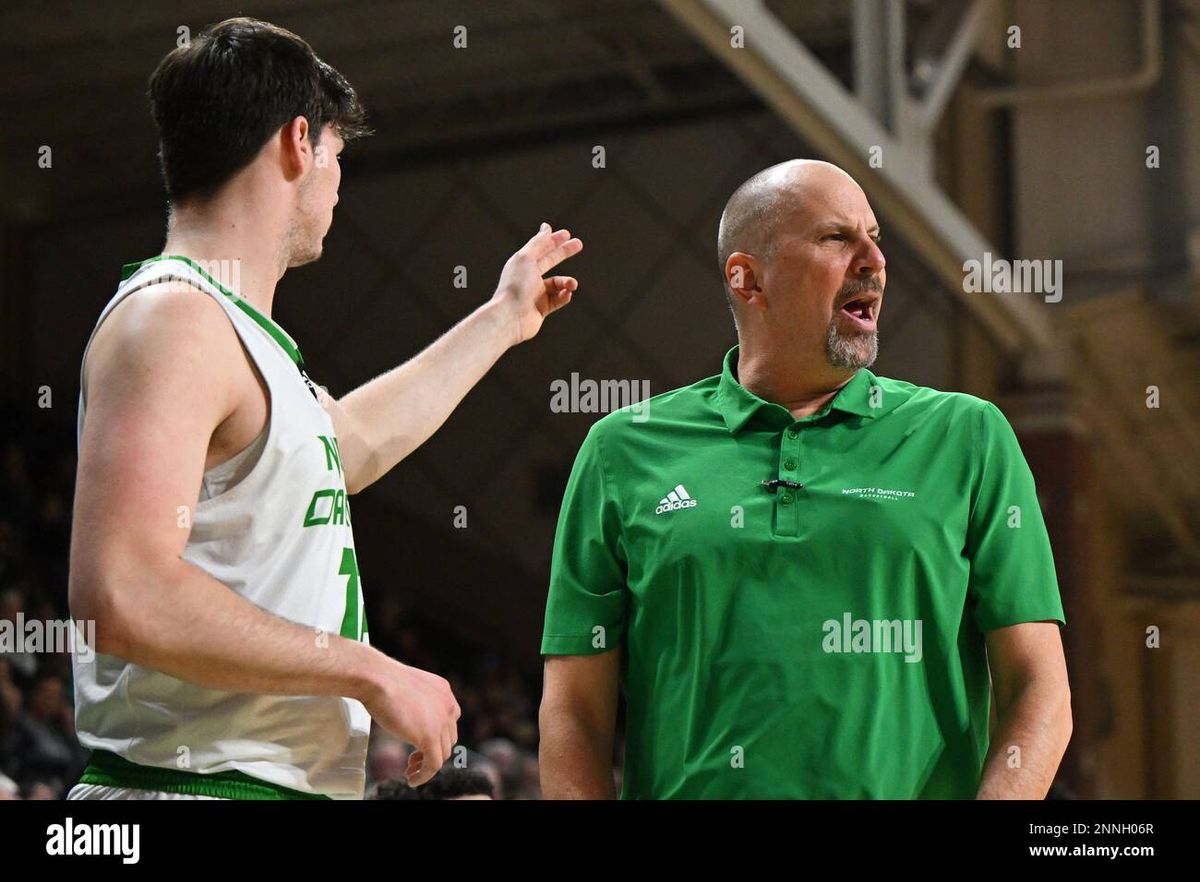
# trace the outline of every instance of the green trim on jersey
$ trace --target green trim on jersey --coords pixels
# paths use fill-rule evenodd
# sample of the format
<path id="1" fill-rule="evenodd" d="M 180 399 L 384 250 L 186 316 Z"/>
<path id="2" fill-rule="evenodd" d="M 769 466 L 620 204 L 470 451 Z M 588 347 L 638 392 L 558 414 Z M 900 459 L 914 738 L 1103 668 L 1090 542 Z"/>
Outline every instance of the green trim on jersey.
<path id="1" fill-rule="evenodd" d="M 329 796 L 304 792 L 256 779 L 239 771 L 228 771 L 209 774 L 202 774 L 185 770 L 145 766 L 134 763 L 108 751 L 95 750 L 78 783 L 214 797 L 225 799 L 258 800 L 329 800 Z"/>
<path id="2" fill-rule="evenodd" d="M 298 366 L 303 368 L 304 362 L 297 344 L 290 335 L 270 318 L 259 311 L 251 304 L 243 298 L 229 290 L 205 271 L 196 261 L 181 255 L 160 255 L 142 261 L 125 264 L 122 269 L 122 281 L 127 280 L 142 267 L 151 263 L 166 260 L 178 260 L 187 264 L 206 280 L 227 296 L 247 315 L 268 333 Z"/>

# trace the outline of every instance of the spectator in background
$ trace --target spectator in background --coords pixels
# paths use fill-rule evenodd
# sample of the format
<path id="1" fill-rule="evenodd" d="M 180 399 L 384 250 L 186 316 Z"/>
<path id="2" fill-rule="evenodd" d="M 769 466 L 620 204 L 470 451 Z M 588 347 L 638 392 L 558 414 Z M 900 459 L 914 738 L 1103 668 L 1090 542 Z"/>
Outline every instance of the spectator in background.
<path id="1" fill-rule="evenodd" d="M 374 799 L 379 800 L 488 800 L 494 799 L 492 783 L 484 773 L 478 770 L 456 768 L 447 763 L 427 784 L 413 789 L 403 780 L 389 780 L 380 785 Z"/>
<path id="2" fill-rule="evenodd" d="M 18 785 L 10 778 L 0 772 L 0 801 L 14 801 L 20 799 Z"/>
<path id="3" fill-rule="evenodd" d="M 519 787 L 510 797 L 516 800 L 541 800 L 541 795 L 539 766 L 537 756 L 523 751 L 521 755 L 520 772 L 521 773 Z"/>
<path id="4" fill-rule="evenodd" d="M 25 452 L 21 445 L 14 440 L 9 440 L 4 449 L 2 469 L 0 469 L 0 497 L 4 498 L 6 513 L 17 516 L 19 523 L 27 523 L 33 507 L 35 495 Z"/>
<path id="5" fill-rule="evenodd" d="M 9 747 L 12 732 L 23 711 L 24 699 L 21 689 L 14 680 L 11 660 L 0 655 L 0 789 L 4 788 L 4 781 L 10 781 L 7 775 L 12 773 L 15 760 Z M 16 786 L 14 782 L 14 794 Z"/>
<path id="6" fill-rule="evenodd" d="M 367 799 L 384 798 L 377 795 L 381 788 L 398 780 L 403 781 L 409 755 L 412 748 L 377 727 L 373 732 L 368 757 Z M 459 744 L 454 749 L 444 769 L 468 770 L 483 775 L 489 783 L 490 798 L 497 799 L 507 798 L 501 774 L 496 765 L 484 755 Z"/>
<path id="7" fill-rule="evenodd" d="M 31 682 L 38 670 L 38 663 L 36 654 L 23 651 L 11 651 L 0 653 L 0 659 L 6 659 L 11 666 L 13 678 L 18 685 L 24 686 Z M 14 639 L 20 639 L 17 632 L 18 615 L 26 606 L 24 593 L 16 588 L 9 588 L 0 592 L 0 621 L 10 622 Z M 25 613 L 25 618 L 29 618 L 29 613 Z"/>
<path id="8" fill-rule="evenodd" d="M 492 788 L 492 795 L 494 799 L 506 799 L 510 797 L 504 790 L 502 777 L 499 770 L 495 764 L 480 753 L 470 751 L 468 755 L 468 768 L 483 774 L 490 781 Z"/>
<path id="9" fill-rule="evenodd" d="M 411 751 L 410 747 L 377 726 L 373 726 L 367 761 L 367 775 L 368 787 L 371 783 L 405 778 L 409 755 Z"/>
<path id="10" fill-rule="evenodd" d="M 62 679 L 56 674 L 44 673 L 37 676 L 29 695 L 24 714 L 18 718 L 10 736 L 8 752 L 14 759 L 16 781 L 31 793 L 42 793 L 36 785 L 43 784 L 49 788 L 52 799 L 64 793 L 67 785 L 77 779 L 86 763 L 86 754 L 75 739 L 72 710 L 65 698 Z"/>
<path id="11" fill-rule="evenodd" d="M 0 584 L 6 585 L 15 579 L 19 567 L 22 545 L 20 532 L 14 524 L 7 520 L 0 520 Z M 7 505 L 7 498 L 0 494 L 0 499 L 5 499 Z"/>
<path id="12" fill-rule="evenodd" d="M 522 773 L 522 763 L 519 749 L 507 738 L 493 738 L 483 743 L 480 747 L 480 752 L 496 766 L 501 778 L 503 790 L 506 797 L 517 792 L 520 788 Z"/>

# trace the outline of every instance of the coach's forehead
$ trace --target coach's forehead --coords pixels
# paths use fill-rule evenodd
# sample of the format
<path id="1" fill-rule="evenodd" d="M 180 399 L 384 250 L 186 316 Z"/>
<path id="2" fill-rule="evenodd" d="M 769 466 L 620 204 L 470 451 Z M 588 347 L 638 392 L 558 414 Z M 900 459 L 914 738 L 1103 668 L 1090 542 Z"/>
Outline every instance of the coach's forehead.
<path id="1" fill-rule="evenodd" d="M 786 217 L 793 223 L 822 223 L 827 221 L 855 223 L 860 219 L 874 219 L 865 194 L 856 181 L 845 171 L 829 163 L 813 160 L 798 160 L 780 167 L 773 176 L 771 184 L 776 193 L 782 216 Z"/>

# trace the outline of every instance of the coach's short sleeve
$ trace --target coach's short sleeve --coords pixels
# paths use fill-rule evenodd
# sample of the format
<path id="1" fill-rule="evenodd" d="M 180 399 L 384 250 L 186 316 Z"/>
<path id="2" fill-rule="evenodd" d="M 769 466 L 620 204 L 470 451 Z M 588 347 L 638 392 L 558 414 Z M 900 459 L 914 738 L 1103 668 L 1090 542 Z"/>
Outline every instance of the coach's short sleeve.
<path id="1" fill-rule="evenodd" d="M 572 655 L 595 654 L 614 648 L 623 635 L 628 597 L 625 560 L 621 549 L 619 509 L 606 473 L 601 425 L 592 426 L 578 453 L 565 492 L 559 516 L 553 549 L 550 582 L 542 644 L 542 655 Z"/>
<path id="2" fill-rule="evenodd" d="M 1064 625 L 1065 621 L 1050 543 L 1032 475 L 1011 426 L 997 407 L 986 401 L 975 416 L 977 428 L 973 453 L 971 502 L 965 551 L 970 561 L 969 593 L 976 625 L 982 632 L 1023 622 L 1055 620 Z"/>

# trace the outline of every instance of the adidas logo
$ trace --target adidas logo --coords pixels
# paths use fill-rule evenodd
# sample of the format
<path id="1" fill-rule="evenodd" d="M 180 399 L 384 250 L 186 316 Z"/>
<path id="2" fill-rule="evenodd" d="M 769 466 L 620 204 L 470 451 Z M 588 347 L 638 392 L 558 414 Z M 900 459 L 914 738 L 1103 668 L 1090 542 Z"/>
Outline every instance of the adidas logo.
<path id="1" fill-rule="evenodd" d="M 696 507 L 698 503 L 687 493 L 682 484 L 678 485 L 663 498 L 656 509 L 656 514 L 688 508 Z"/>

